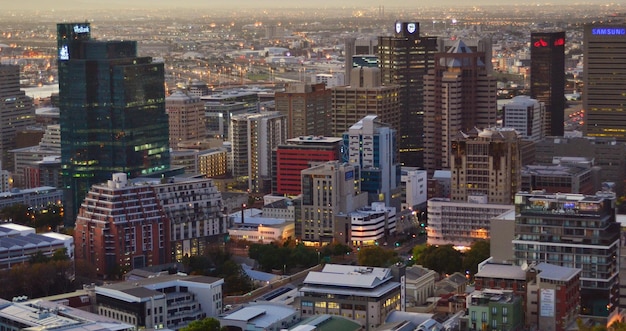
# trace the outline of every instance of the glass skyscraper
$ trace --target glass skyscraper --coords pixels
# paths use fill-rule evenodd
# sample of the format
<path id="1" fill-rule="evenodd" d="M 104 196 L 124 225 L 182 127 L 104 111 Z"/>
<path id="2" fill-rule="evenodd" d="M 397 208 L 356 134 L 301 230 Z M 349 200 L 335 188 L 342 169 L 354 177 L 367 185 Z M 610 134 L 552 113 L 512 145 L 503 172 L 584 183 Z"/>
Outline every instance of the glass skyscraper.
<path id="1" fill-rule="evenodd" d="M 65 197 L 66 224 L 72 225 L 77 211 L 91 185 L 109 180 L 112 173 L 122 172 L 132 178 L 169 169 L 168 117 L 165 110 L 164 63 L 154 63 L 150 57 L 137 57 L 137 41 L 106 41 L 92 40 L 90 23 L 63 23 L 57 25 L 57 30 L 62 168 Z"/>
<path id="2" fill-rule="evenodd" d="M 543 119 L 543 128 L 545 136 L 563 136 L 564 132 L 564 120 L 565 98 L 564 92 L 565 82 L 564 56 L 565 32 L 561 31 L 558 32 L 531 32 L 531 97 L 545 104 L 545 110 Z"/>

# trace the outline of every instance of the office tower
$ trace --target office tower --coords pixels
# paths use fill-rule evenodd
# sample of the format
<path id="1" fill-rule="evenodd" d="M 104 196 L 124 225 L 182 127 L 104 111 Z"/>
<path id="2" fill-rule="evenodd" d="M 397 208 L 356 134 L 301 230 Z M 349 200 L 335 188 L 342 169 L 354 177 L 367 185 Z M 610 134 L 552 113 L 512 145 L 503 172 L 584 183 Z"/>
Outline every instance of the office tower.
<path id="1" fill-rule="evenodd" d="M 229 133 L 228 131 L 231 117 L 238 114 L 251 113 L 256 113 L 259 109 L 259 91 L 235 89 L 203 96 L 201 99 L 205 104 L 205 123 L 208 136 L 225 139 L 229 139 Z"/>
<path id="2" fill-rule="evenodd" d="M 424 159 L 423 150 L 424 128 L 423 118 L 424 114 L 423 103 L 423 78 L 434 65 L 434 55 L 437 51 L 437 37 L 419 37 L 419 22 L 395 22 L 395 33 L 391 36 L 381 36 L 378 41 L 379 59 L 383 85 L 400 85 L 400 119 L 401 127 L 398 133 L 399 137 L 399 160 L 402 165 L 423 167 Z"/>
<path id="3" fill-rule="evenodd" d="M 583 78 L 584 87 L 583 92 L 583 106 L 586 116 L 584 127 L 585 136 L 596 137 L 613 137 L 620 142 L 626 142 L 626 119 L 623 115 L 626 110 L 626 67 L 626 24 L 614 25 L 597 23 L 585 25 L 583 38 L 584 66 L 585 72 Z"/>
<path id="4" fill-rule="evenodd" d="M 501 128 L 489 128 L 482 130 L 473 130 L 467 134 L 461 133 L 452 139 L 450 161 L 452 180 L 451 201 L 464 202 L 476 199 L 484 200 L 484 203 L 497 204 L 511 204 L 514 200 L 515 194 L 519 191 L 521 183 L 521 165 L 519 147 L 520 139 L 515 129 Z"/>
<path id="5" fill-rule="evenodd" d="M 165 110 L 164 63 L 154 63 L 151 57 L 137 57 L 137 43 L 133 41 L 101 41 L 91 39 L 91 29 L 89 23 L 63 23 L 57 25 L 60 118 L 62 171 L 66 193 L 65 202 L 66 223 L 72 226 L 79 206 L 91 185 L 105 181 L 115 172 L 122 172 L 132 177 L 163 171 L 169 168 L 168 121 Z"/>
<path id="6" fill-rule="evenodd" d="M 31 97 L 25 96 L 25 92 L 20 90 L 20 69 L 19 65 L 0 65 L 0 161 L 5 169 L 13 169 L 14 165 L 13 159 L 9 151 L 16 148 L 16 134 L 30 126 L 35 125 L 35 111 Z"/>
<path id="7" fill-rule="evenodd" d="M 530 265 L 543 262 L 582 270 L 580 277 L 580 315 L 600 319 L 605 325 L 612 315 L 617 312 L 619 298 L 618 255 L 620 235 L 620 226 L 615 217 L 615 197 L 613 193 L 599 192 L 595 195 L 527 193 L 518 193 L 515 198 L 515 237 L 513 241 L 515 261 L 516 265 Z"/>
<path id="8" fill-rule="evenodd" d="M 272 151 L 287 140 L 287 117 L 278 111 L 253 114 L 245 114 L 233 116 L 230 123 L 231 159 L 233 177 L 239 181 L 251 192 L 269 192 L 271 188 L 271 161 Z"/>
<path id="9" fill-rule="evenodd" d="M 401 173 L 400 166 L 396 160 L 396 132 L 388 124 L 380 122 L 376 115 L 368 115 L 350 127 L 348 131 L 343 134 L 344 145 L 347 152 L 347 159 L 342 160 L 360 168 L 361 176 L 361 190 L 368 193 L 370 202 L 382 201 L 388 206 L 400 206 L 399 200 L 400 196 L 399 191 Z"/>
<path id="10" fill-rule="evenodd" d="M 171 95 L 167 97 L 165 101 L 169 122 L 169 144 L 174 151 L 180 148 L 179 143 L 188 142 L 198 142 L 206 138 L 204 122 L 204 104 L 199 97 L 188 94 L 178 89 Z"/>
<path id="11" fill-rule="evenodd" d="M 275 109 L 287 118 L 287 138 L 293 138 L 312 135 L 321 136 L 330 136 L 329 117 L 328 115 L 331 109 L 331 91 L 325 88 L 325 84 L 319 84 L 289 83 L 284 92 L 275 92 Z"/>
<path id="12" fill-rule="evenodd" d="M 449 169 L 450 139 L 462 131 L 466 132 L 476 128 L 482 129 L 496 125 L 496 101 L 497 91 L 496 80 L 489 73 L 483 61 L 485 54 L 478 52 L 473 52 L 462 40 L 458 40 L 446 53 L 436 53 L 434 68 L 430 70 L 424 79 L 424 166 L 430 175 L 436 170 Z"/>
<path id="13" fill-rule="evenodd" d="M 367 194 L 360 191 L 359 167 L 338 161 L 330 161 L 307 169 L 301 171 L 302 189 L 302 199 L 300 224 L 296 224 L 296 233 L 300 233 L 302 241 L 315 245 L 333 242 L 336 235 L 342 235 L 350 230 L 350 223 L 338 224 L 335 220 L 335 215 L 346 214 L 356 209 L 367 205 Z"/>
<path id="14" fill-rule="evenodd" d="M 516 96 L 508 103 L 503 106 L 503 127 L 512 128 L 516 130 L 519 134 L 521 139 L 537 142 L 543 138 L 542 124 L 542 115 L 544 111 L 544 105 L 538 101 L 527 96 Z"/>
<path id="15" fill-rule="evenodd" d="M 331 88 L 332 94 L 332 105 L 330 114 L 331 136 L 341 137 L 352 125 L 368 115 L 376 115 L 380 121 L 388 124 L 398 132 L 400 129 L 400 108 L 399 97 L 400 87 L 396 85 L 381 86 L 380 69 L 376 68 L 356 68 L 352 70 L 352 80 L 348 86 L 343 86 Z"/>
<path id="16" fill-rule="evenodd" d="M 608 182 L 614 183 L 614 189 L 617 195 L 621 196 L 624 189 L 624 179 L 626 179 L 626 145 L 618 142 L 613 138 L 585 137 L 574 137 L 570 138 L 556 137 L 548 137 L 535 145 L 536 150 L 535 157 L 537 164 L 554 164 L 555 160 L 564 157 L 582 157 L 593 161 L 593 166 L 600 167 L 599 176 L 599 183 Z"/>
<path id="17" fill-rule="evenodd" d="M 565 31 L 557 32 L 531 32 L 531 39 L 530 92 L 532 98 L 537 100 L 545 105 L 545 111 L 543 114 L 543 131 L 545 136 L 563 136 L 564 132 L 564 120 L 565 98 L 564 90 L 565 84 L 565 57 L 564 53 L 565 47 Z"/>
<path id="18" fill-rule="evenodd" d="M 341 160 L 341 152 L 343 144 L 343 139 L 338 137 L 326 137 L 308 136 L 289 139 L 285 142 L 287 143 L 279 145 L 273 153 L 273 187 L 272 192 L 277 194 L 295 196 L 301 194 L 301 171 L 324 162 L 336 160 Z"/>
<path id="19" fill-rule="evenodd" d="M 378 42 L 377 38 L 358 38 L 350 37 L 345 39 L 344 44 L 344 60 L 345 78 L 346 82 L 349 82 L 351 78 L 351 72 L 352 68 L 361 66 L 365 63 L 360 59 L 370 59 L 365 61 L 369 64 L 373 64 L 374 67 L 378 67 L 376 54 L 378 53 Z"/>

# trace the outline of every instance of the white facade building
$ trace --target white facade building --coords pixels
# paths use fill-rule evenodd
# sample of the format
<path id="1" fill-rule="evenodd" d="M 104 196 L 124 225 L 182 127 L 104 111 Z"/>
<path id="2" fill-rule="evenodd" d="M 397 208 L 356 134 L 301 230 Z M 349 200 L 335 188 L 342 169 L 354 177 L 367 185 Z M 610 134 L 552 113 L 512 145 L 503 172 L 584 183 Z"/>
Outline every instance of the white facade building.
<path id="1" fill-rule="evenodd" d="M 427 171 L 412 167 L 401 167 L 401 185 L 403 188 L 403 197 L 401 205 L 401 209 L 411 209 L 416 206 L 426 203 L 428 199 L 427 183 L 428 179 Z"/>
<path id="2" fill-rule="evenodd" d="M 155 329 L 167 328 L 172 329 L 180 329 L 193 321 L 202 319 L 206 317 L 216 317 L 223 311 L 222 298 L 224 279 L 203 276 L 161 275 L 155 277 L 135 280 L 95 287 L 98 314 L 134 325 L 138 328 Z"/>
<path id="3" fill-rule="evenodd" d="M 435 198 L 428 200 L 428 224 L 427 231 L 428 237 L 427 241 L 429 245 L 443 245 L 450 244 L 457 246 L 469 247 L 474 242 L 478 240 L 486 240 L 490 239 L 490 225 L 491 219 L 504 213 L 515 209 L 514 205 L 488 204 L 484 196 L 469 197 L 470 202 L 453 202 L 449 199 Z"/>
<path id="4" fill-rule="evenodd" d="M 329 88 L 346 85 L 345 82 L 345 73 L 341 72 L 333 72 L 331 73 L 320 73 L 312 75 L 312 84 L 325 83 L 326 87 Z"/>
<path id="5" fill-rule="evenodd" d="M 543 138 L 542 123 L 542 118 L 544 110 L 544 104 L 527 96 L 516 96 L 507 104 L 503 106 L 503 126 L 509 128 L 515 129 L 519 134 L 522 139 L 534 141 L 539 141 Z"/>
<path id="6" fill-rule="evenodd" d="M 370 206 L 360 208 L 355 211 L 348 214 L 351 224 L 351 241 L 354 246 L 360 246 L 375 245 L 380 240 L 388 235 L 396 232 L 396 207 L 386 207 L 384 203 L 380 202 L 375 202 Z"/>

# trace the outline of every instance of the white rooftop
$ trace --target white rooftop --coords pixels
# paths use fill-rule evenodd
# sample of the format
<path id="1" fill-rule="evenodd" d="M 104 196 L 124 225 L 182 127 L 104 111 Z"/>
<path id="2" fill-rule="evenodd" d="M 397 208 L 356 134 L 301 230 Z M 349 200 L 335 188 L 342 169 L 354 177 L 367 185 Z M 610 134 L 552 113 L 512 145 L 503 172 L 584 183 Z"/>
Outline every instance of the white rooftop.
<path id="1" fill-rule="evenodd" d="M 287 305 L 267 303 L 252 303 L 221 318 L 222 321 L 226 321 L 230 320 L 235 321 L 242 321 L 254 325 L 255 329 L 267 329 L 275 323 L 284 320 L 297 313 L 295 309 Z M 226 323 L 221 323 L 224 325 L 228 325 L 227 321 Z"/>
<path id="2" fill-rule="evenodd" d="M 509 279 L 522 280 L 526 279 L 526 273 L 521 267 L 513 265 L 501 264 L 494 264 L 487 263 L 483 267 L 474 277 L 489 278 L 494 278 Z"/>

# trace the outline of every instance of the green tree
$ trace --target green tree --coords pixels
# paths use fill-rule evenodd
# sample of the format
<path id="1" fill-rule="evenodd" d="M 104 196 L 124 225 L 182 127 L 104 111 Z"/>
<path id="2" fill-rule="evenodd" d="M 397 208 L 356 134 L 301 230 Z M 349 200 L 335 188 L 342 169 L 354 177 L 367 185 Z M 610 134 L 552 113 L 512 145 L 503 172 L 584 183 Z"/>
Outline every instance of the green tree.
<path id="1" fill-rule="evenodd" d="M 419 255 L 416 260 L 416 263 L 440 273 L 449 274 L 462 270 L 462 257 L 460 252 L 455 249 L 452 245 L 444 245 L 440 246 L 428 245 Z"/>
<path id="2" fill-rule="evenodd" d="M 213 318 L 206 318 L 201 320 L 197 320 L 190 323 L 185 327 L 181 328 L 180 331 L 220 331 L 226 329 L 220 327 L 220 323 L 217 319 Z"/>
<path id="3" fill-rule="evenodd" d="M 23 225 L 32 226 L 33 221 L 31 212 L 29 209 L 29 207 L 23 204 L 15 204 L 2 208 L 0 211 L 0 215 L 3 220 L 9 220 L 17 224 Z"/>
<path id="4" fill-rule="evenodd" d="M 360 249 L 357 255 L 357 260 L 359 265 L 365 266 L 376 267 L 388 267 L 393 264 L 400 261 L 400 259 L 395 251 L 383 248 L 379 246 L 371 246 L 369 247 L 365 247 Z"/>
<path id="5" fill-rule="evenodd" d="M 478 268 L 478 264 L 482 262 L 491 256 L 490 249 L 490 241 L 481 240 L 473 243 L 468 251 L 464 253 L 463 260 L 463 268 L 465 271 L 469 271 L 471 275 L 477 274 Z"/>

